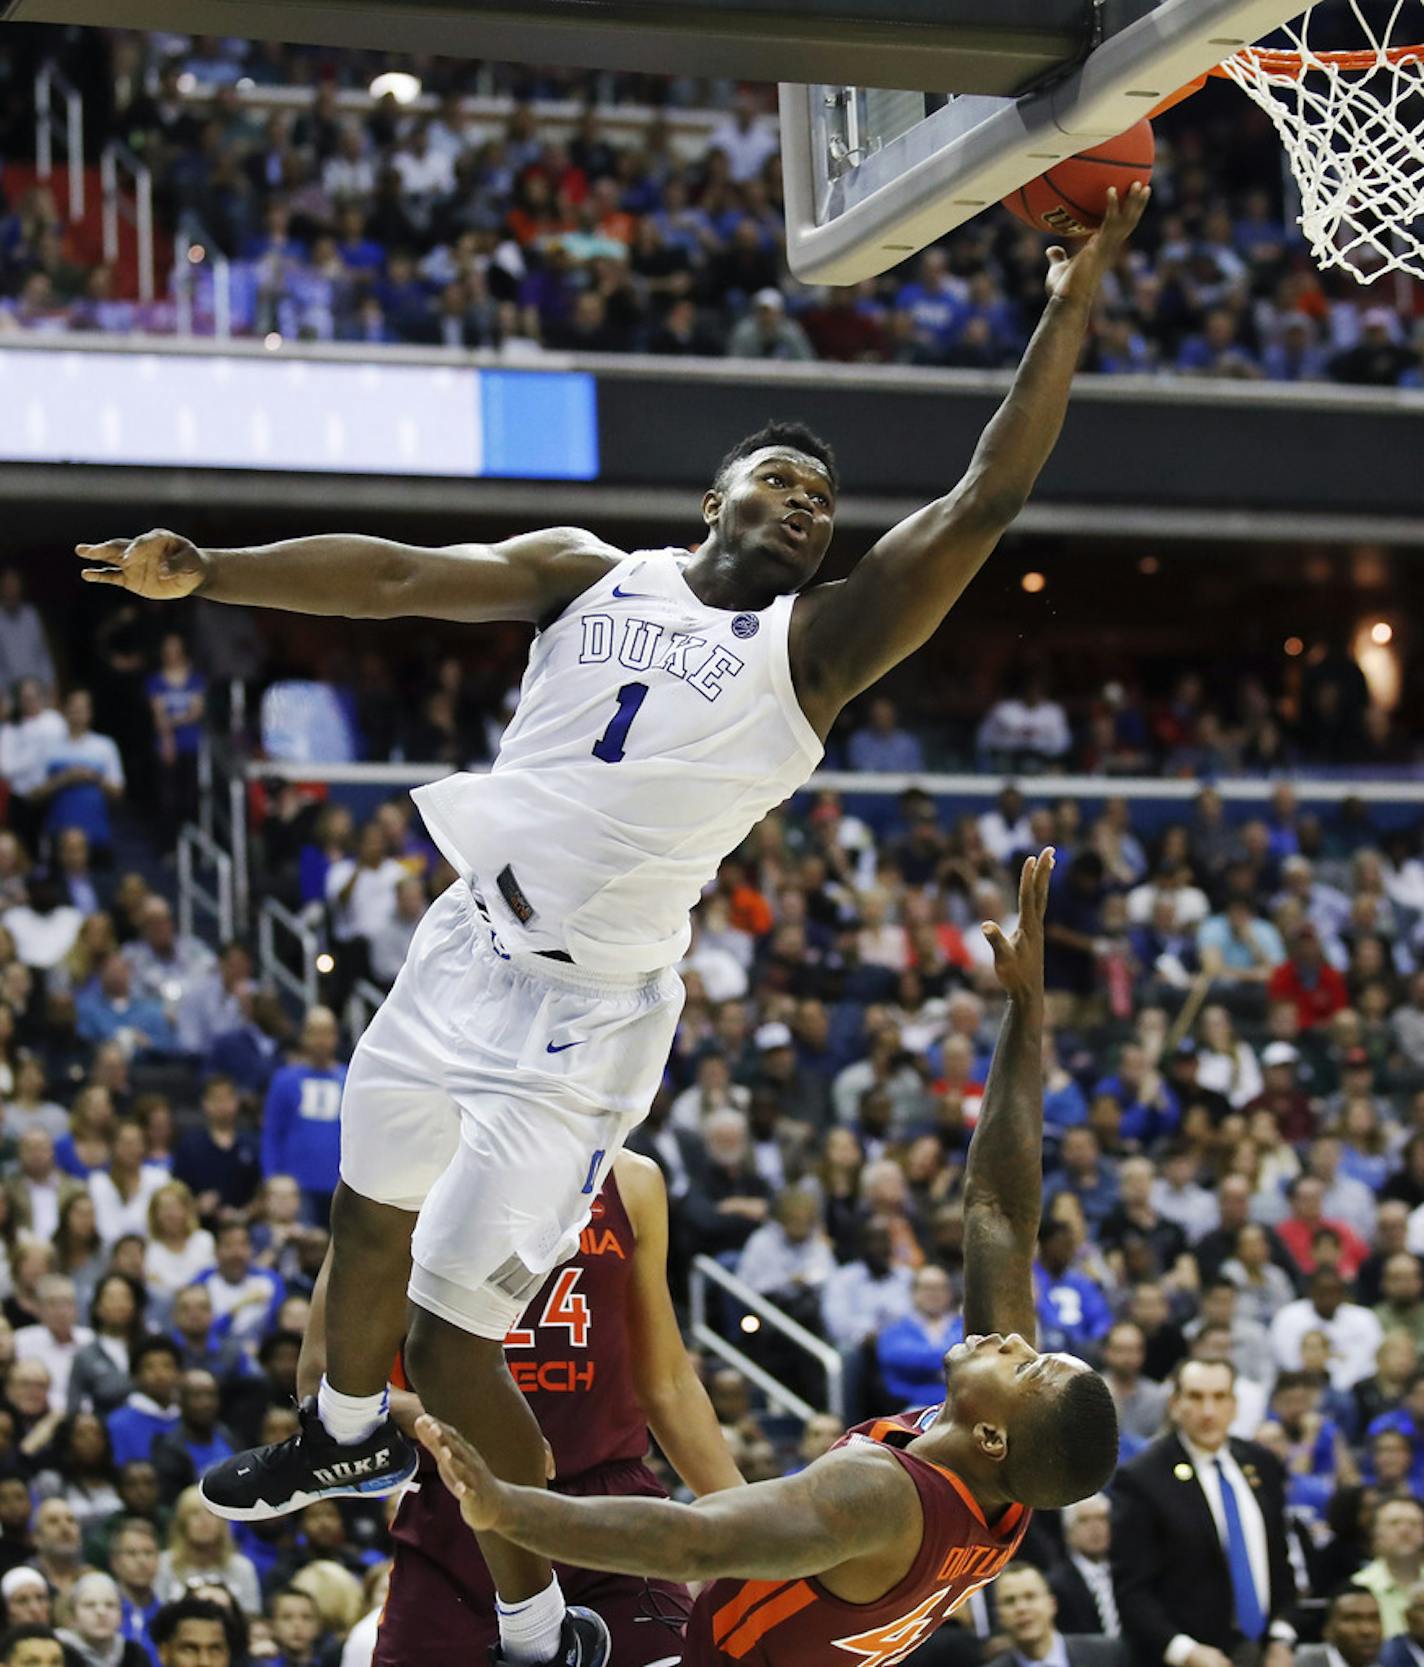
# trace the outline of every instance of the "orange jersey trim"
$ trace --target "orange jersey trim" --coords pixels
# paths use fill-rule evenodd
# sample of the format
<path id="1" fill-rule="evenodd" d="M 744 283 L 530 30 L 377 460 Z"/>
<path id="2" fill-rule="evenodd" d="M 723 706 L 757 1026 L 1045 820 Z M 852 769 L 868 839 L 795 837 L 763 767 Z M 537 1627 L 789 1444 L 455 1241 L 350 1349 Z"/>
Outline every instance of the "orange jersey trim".
<path id="1" fill-rule="evenodd" d="M 963 1502 L 986 1531 L 999 1537 L 1001 1541 L 1009 1539 L 1026 1509 L 1020 1502 L 1012 1502 L 994 1526 L 989 1525 L 976 1499 L 969 1488 L 956 1473 L 944 1467 L 921 1460 L 941 1473 L 959 1495 Z"/>
<path id="2" fill-rule="evenodd" d="M 750 1652 L 765 1634 L 809 1605 L 817 1601 L 817 1594 L 807 1580 L 798 1580 L 757 1606 L 727 1635 L 718 1641 L 718 1648 L 734 1659 L 740 1659 Z"/>
<path id="3" fill-rule="evenodd" d="M 958 1475 L 946 1467 L 912 1453 L 907 1454 L 935 1470 L 949 1482 L 978 1522 L 989 1532 L 1007 1537 L 1022 1516 L 1024 1509 L 1022 1504 L 1015 1502 L 1007 1508 L 997 1524 L 990 1528 L 976 1498 Z M 871 1440 L 883 1443 L 889 1433 L 905 1433 L 903 1425 L 892 1419 L 880 1419 L 873 1424 L 869 1434 Z M 897 1447 L 896 1451 L 909 1451 Z"/>
<path id="4" fill-rule="evenodd" d="M 976 1498 L 964 1482 L 953 1472 L 943 1467 L 935 1466 L 959 1495 L 962 1501 L 979 1523 L 988 1530 L 988 1525 Z"/>
<path id="5" fill-rule="evenodd" d="M 748 1580 L 741 1585 L 740 1591 L 712 1615 L 712 1631 L 719 1648 L 723 1639 L 747 1613 L 755 1605 L 788 1585 L 788 1581 Z"/>

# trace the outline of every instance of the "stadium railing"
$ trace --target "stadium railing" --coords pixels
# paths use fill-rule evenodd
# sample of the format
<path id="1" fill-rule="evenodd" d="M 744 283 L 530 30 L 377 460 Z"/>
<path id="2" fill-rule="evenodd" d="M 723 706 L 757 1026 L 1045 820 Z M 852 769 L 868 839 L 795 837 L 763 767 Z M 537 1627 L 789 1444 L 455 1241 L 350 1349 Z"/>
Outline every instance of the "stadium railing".
<path id="1" fill-rule="evenodd" d="M 54 64 L 47 62 L 37 72 L 34 85 L 36 178 L 48 184 L 53 174 L 55 140 L 62 146 L 68 177 L 68 218 L 72 221 L 82 220 L 85 210 L 84 134 L 83 100 L 79 92 Z M 60 102 L 62 117 L 56 110 L 56 97 Z"/>
<path id="2" fill-rule="evenodd" d="M 276 899 L 263 898 L 258 914 L 258 956 L 262 979 L 296 1001 L 305 1011 L 318 1004 L 320 969 L 317 962 L 323 953 L 320 936 L 304 918 L 288 909 Z M 279 932 L 283 946 L 289 939 L 297 971 L 279 948 Z"/>
<path id="3" fill-rule="evenodd" d="M 707 138 L 726 117 L 720 108 L 656 106 L 596 99 L 593 108 L 605 138 L 638 139 L 660 124 L 666 127 L 671 147 L 686 160 L 696 161 L 705 155 Z M 528 108 L 543 139 L 565 140 L 573 135 L 590 106 L 581 99 L 537 98 L 523 102 L 510 95 L 487 90 L 463 97 L 459 104 L 476 142 L 500 136 L 517 109 Z M 317 96 L 313 86 L 245 85 L 240 82 L 228 94 L 239 108 L 256 111 L 301 113 L 313 108 Z M 340 88 L 334 96 L 337 115 L 361 118 L 369 116 L 380 104 L 366 88 Z M 180 97 L 191 106 L 210 105 L 221 89 L 211 84 L 195 81 L 180 87 Z M 433 116 L 440 110 L 440 100 L 434 93 L 422 92 L 400 107 L 404 116 Z"/>
<path id="4" fill-rule="evenodd" d="M 178 335 L 188 337 L 202 333 L 195 330 L 195 321 L 199 315 L 198 299 L 206 281 L 211 287 L 212 336 L 217 341 L 229 341 L 232 336 L 232 298 L 231 265 L 217 241 L 191 210 L 185 210 L 179 217 L 174 236 L 173 288 Z"/>
<path id="5" fill-rule="evenodd" d="M 386 992 L 370 979 L 356 979 L 342 1016 L 353 1043 L 361 1035 L 375 1013 L 385 999 Z"/>
<path id="6" fill-rule="evenodd" d="M 196 824 L 188 823 L 181 830 L 177 844 L 178 915 L 180 933 L 191 935 L 198 926 L 211 928 L 220 943 L 230 941 L 235 930 L 234 889 L 234 860 L 232 854 L 221 847 L 211 835 Z M 206 873 L 211 870 L 211 884 L 207 883 Z"/>
<path id="7" fill-rule="evenodd" d="M 759 1388 L 773 1406 L 804 1419 L 826 1409 L 843 1419 L 845 1415 L 844 1366 L 837 1350 L 786 1314 L 776 1304 L 761 1296 L 710 1256 L 700 1253 L 692 1261 L 689 1283 L 692 1341 L 738 1370 Z M 825 1372 L 826 1398 L 823 1408 L 812 1405 L 735 1345 L 711 1323 L 709 1316 L 709 1286 L 716 1286 L 728 1299 L 727 1308 L 744 1310 L 742 1325 L 748 1335 L 755 1335 L 765 1325 L 808 1356 Z M 746 1325 L 749 1316 L 758 1323 Z"/>
<path id="8" fill-rule="evenodd" d="M 102 241 L 104 260 L 112 268 L 120 259 L 121 223 L 133 226 L 136 242 L 138 298 L 143 303 L 153 302 L 155 293 L 155 235 L 152 170 L 120 140 L 112 139 L 104 147 L 99 158 L 102 196 Z M 125 185 L 133 193 L 132 207 L 125 195 Z"/>
<path id="9" fill-rule="evenodd" d="M 1207 780 L 1053 774 L 1012 776 L 963 773 L 871 774 L 826 769 L 814 773 L 797 799 L 826 789 L 840 795 L 844 809 L 862 817 L 881 836 L 897 821 L 899 796 L 911 788 L 927 792 L 947 815 L 989 808 L 1006 785 L 1017 785 L 1030 803 L 1075 799 L 1089 817 L 1108 799 L 1126 798 L 1135 809 L 1134 827 L 1145 832 L 1177 818 L 1208 786 L 1217 790 L 1237 820 L 1266 806 L 1283 780 L 1293 788 L 1302 807 L 1336 808 L 1354 799 L 1369 807 L 1381 826 L 1415 823 L 1424 809 L 1424 780 L 1356 780 L 1340 775 L 1316 778 L 1297 771 L 1289 776 Z M 384 797 L 451 773 L 447 765 L 415 762 L 352 764 L 253 762 L 246 766 L 247 781 L 279 779 L 323 785 L 358 817 L 372 813 Z M 300 949 L 302 957 L 296 972 L 270 933 L 262 938 L 260 974 L 292 995 L 317 989 L 320 974 L 315 961 L 325 951 L 320 931 L 282 909 L 295 943 L 283 943 L 284 950 Z M 239 832 L 230 850 L 238 898 L 243 894 L 251 864 L 245 841 Z M 232 829 L 243 830 L 244 780 L 235 775 L 231 780 Z M 360 1020 L 360 1030 L 380 1001 L 375 985 L 349 1012 Z"/>

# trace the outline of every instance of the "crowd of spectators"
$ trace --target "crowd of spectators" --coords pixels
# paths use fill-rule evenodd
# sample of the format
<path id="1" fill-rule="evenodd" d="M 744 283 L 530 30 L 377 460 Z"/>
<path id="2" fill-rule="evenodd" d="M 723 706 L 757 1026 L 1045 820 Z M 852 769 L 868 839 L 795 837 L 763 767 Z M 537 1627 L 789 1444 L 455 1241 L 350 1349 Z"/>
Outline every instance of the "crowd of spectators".
<path id="1" fill-rule="evenodd" d="M 996 1031 L 1000 997 L 979 921 L 1013 925 L 1014 874 L 1023 855 L 1051 843 L 1059 854 L 1048 924 L 1044 1219 L 1035 1274 L 1041 1342 L 1099 1362 L 1118 1404 L 1126 1459 L 1170 1417 L 1170 1373 L 1185 1358 L 1234 1364 L 1239 1429 L 1276 1451 L 1287 1468 L 1294 1567 L 1303 1599 L 1355 1579 L 1378 1607 L 1380 1638 L 1345 1667 L 1373 1667 L 1382 1639 L 1403 1640 L 1382 1667 L 1411 1667 L 1424 1640 L 1424 1514 L 1424 1093 L 1424 867 L 1416 837 L 1353 803 L 1316 815 L 1285 782 L 1242 817 L 1210 785 L 1166 816 L 1145 802 L 1035 799 L 1028 780 L 973 811 L 908 790 L 872 823 L 830 792 L 807 794 L 755 830 L 696 910 L 685 1011 L 661 1091 L 632 1143 L 663 1168 L 672 1202 L 672 1277 L 681 1300 L 693 1257 L 709 1253 L 829 1343 L 842 1359 L 843 1416 L 775 1414 L 738 1371 L 704 1361 L 710 1392 L 745 1473 L 755 1480 L 810 1461 L 859 1415 L 935 1399 L 944 1351 L 962 1332 L 963 1172 Z M 176 731 L 203 721 L 201 680 L 177 636 L 146 658 L 117 635 L 150 724 L 133 745 L 101 747 L 79 690 L 58 687 L 44 627 L 12 574 L 0 576 L 0 667 L 21 689 L 0 750 L 9 796 L 0 850 L 0 1617 L 0 1667 L 187 1665 L 173 1640 L 201 1633 L 226 1660 L 365 1667 L 389 1548 L 380 1510 L 328 1503 L 270 1525 L 229 1529 L 204 1512 L 192 1486 L 205 1465 L 239 1446 L 291 1433 L 296 1363 L 337 1173 L 339 1110 L 356 980 L 389 985 L 428 902 L 451 879 L 403 797 L 359 817 L 337 798 L 291 784 L 258 801 L 260 879 L 309 913 L 332 957 L 324 1004 L 296 1013 L 260 982 L 252 948 L 183 934 L 160 879 L 127 869 L 92 829 L 55 820 L 69 793 L 110 812 L 108 767 L 182 755 Z M 962 1613 L 966 1667 L 1005 1642 L 1026 1661 L 1053 1653 L 1038 1585 L 1028 1576 Z M 1067 1604 L 1064 1570 L 1106 1557 L 1105 1508 L 1092 1504 L 1057 1524 L 1046 1514 L 1025 1549 Z M 1074 727 L 1030 688 L 982 721 L 985 758 L 1052 750 Z M 849 730 L 845 761 L 860 770 L 920 771 L 919 743 L 883 702 Z M 826 1395 L 819 1369 L 728 1301 L 713 1320 L 814 1405 Z M 451 713 L 463 700 L 442 669 L 436 677 Z"/>
<path id="2" fill-rule="evenodd" d="M 963 1163 L 985 1088 L 1000 1000 L 979 920 L 1013 926 L 1013 877 L 1023 853 L 1052 842 L 1060 857 L 1048 918 L 1045 1211 L 1035 1274 L 1041 1342 L 1100 1362 L 1119 1406 L 1124 1458 L 1158 1431 L 1178 1361 L 1229 1359 L 1237 1370 L 1238 1427 L 1282 1456 L 1305 1596 L 1357 1574 L 1380 1602 L 1386 1636 L 1404 1635 L 1424 1537 L 1424 1515 L 1394 1512 L 1424 1481 L 1424 900 L 1419 859 L 1393 860 L 1368 818 L 1310 819 L 1283 786 L 1260 818 L 1233 821 L 1210 788 L 1174 824 L 1153 826 L 1119 800 L 1086 822 L 1076 801 L 1037 806 L 1009 788 L 987 812 L 949 817 L 923 792 L 904 794 L 892 822 L 871 828 L 828 792 L 766 819 L 696 911 L 685 1012 L 661 1092 L 632 1144 L 663 1167 L 672 1201 L 673 1280 L 681 1296 L 692 1257 L 709 1253 L 832 1345 L 843 1359 L 844 1417 L 793 1421 L 763 1406 L 740 1373 L 708 1365 L 709 1388 L 748 1476 L 770 1476 L 815 1457 L 850 1418 L 935 1398 L 944 1350 L 961 1332 Z M 0 1134 L 9 1157 L 0 1204 L 0 1371 L 0 1586 L 11 1622 L 45 1603 L 69 1636 L 110 1624 L 156 1659 L 155 1606 L 198 1588 L 223 1600 L 253 1659 L 324 1660 L 374 1600 L 386 1545 L 378 1512 L 326 1505 L 272 1525 L 228 1533 L 190 1491 L 204 1464 L 240 1444 L 290 1431 L 295 1364 L 337 1170 L 337 1111 L 350 1038 L 328 1006 L 289 1019 L 238 942 L 213 951 L 176 933 L 168 903 L 125 876 L 104 908 L 84 908 L 70 952 L 47 966 L 26 950 L 24 904 L 0 917 Z M 361 826 L 335 803 L 300 809 L 287 831 L 335 962 L 332 991 L 356 974 L 388 983 L 428 899 L 449 880 L 405 801 L 392 800 Z M 825 1393 L 818 1369 L 766 1329 L 745 1334 L 732 1301 L 716 1317 L 756 1359 L 816 1403 Z M 986 1649 L 1017 1621 L 986 1602 L 972 1619 Z M 1048 1522 L 1027 1551 L 1051 1572 L 1066 1554 Z M 0 863 L 23 875 L 25 850 L 6 833 Z"/>
<path id="3" fill-rule="evenodd" d="M 662 1092 L 633 1142 L 664 1168 L 673 1202 L 674 1277 L 680 1288 L 693 1255 L 710 1253 L 842 1352 L 848 1417 L 934 1398 L 945 1348 L 959 1336 L 963 1161 L 981 1101 L 997 1016 L 997 986 L 976 922 L 1012 923 L 1013 875 L 1023 853 L 1052 842 L 1061 858 L 1049 912 L 1046 1205 L 1037 1270 L 1040 1342 L 1100 1361 L 1119 1404 L 1126 1457 L 1159 1428 L 1176 1362 L 1230 1358 L 1238 1372 L 1239 1429 L 1282 1453 L 1308 1590 L 1370 1564 L 1373 1514 L 1419 1485 L 1424 1400 L 1424 899 L 1418 858 L 1393 858 L 1367 817 L 1308 817 L 1283 785 L 1260 817 L 1234 822 L 1209 788 L 1179 822 L 1152 828 L 1120 800 L 1086 823 L 1075 800 L 1036 806 L 1009 788 L 989 811 L 946 819 L 927 794 L 907 792 L 891 825 L 872 829 L 827 792 L 762 824 L 702 903 L 684 973 L 690 995 Z M 133 1324 L 111 1270 L 131 1256 L 147 1316 L 218 1379 L 211 1405 L 237 1436 L 279 1428 L 305 1299 L 323 1252 L 346 1039 L 330 1009 L 309 1010 L 295 1035 L 239 943 L 210 956 L 173 935 L 167 906 L 129 887 L 113 914 L 120 950 L 47 979 L 43 1019 L 16 1012 L 15 1221 L 50 1208 L 58 1259 L 15 1237 L 15 1288 L 32 1294 L 37 1358 L 53 1380 L 74 1347 L 66 1401 L 81 1408 L 124 1387 L 103 1354 L 76 1346 L 76 1301 L 101 1340 Z M 405 801 L 391 800 L 359 827 L 340 804 L 307 803 L 285 829 L 314 915 L 328 930 L 337 1000 L 357 975 L 389 982 L 430 895 L 449 880 Z M 126 1370 L 138 1387 L 107 1419 L 117 1460 L 145 1450 L 181 1519 L 182 1488 L 218 1439 L 177 1393 L 178 1442 L 151 1411 L 170 1353 L 139 1343 Z M 747 1473 L 764 1476 L 812 1456 L 835 1432 L 826 1417 L 801 1430 L 765 1413 L 737 1373 L 718 1371 L 711 1385 Z M 115 1015 L 116 1026 L 51 1105 L 53 1033 L 76 981 L 78 1011 Z M 814 1400 L 823 1387 L 804 1359 L 767 1332 L 738 1341 Z M 226 1576 L 256 1605 L 289 1549 L 239 1539 L 258 1584 L 236 1563 Z M 168 1077 L 167 1099 L 145 1090 L 159 1054 Z M 180 1043 L 142 1045 L 161 1022 Z M 86 921 L 85 953 L 106 930 Z"/>
<path id="4" fill-rule="evenodd" d="M 439 108 L 407 110 L 388 95 L 353 115 L 336 95 L 375 73 L 371 56 L 274 45 L 112 32 L 92 81 L 96 114 L 153 168 L 160 213 L 172 224 L 192 213 L 231 262 L 237 329 L 278 338 L 487 347 L 525 356 L 547 349 L 990 368 L 1015 364 L 1041 308 L 1044 239 L 998 210 L 978 216 L 921 255 L 855 288 L 810 289 L 789 278 L 784 259 L 784 215 L 771 90 L 428 60 L 416 66 Z M 1418 387 L 1423 309 L 1417 285 L 1368 292 L 1347 276 L 1320 277 L 1282 199 L 1281 155 L 1267 119 L 1231 90 L 1215 88 L 1159 124 L 1153 210 L 1105 288 L 1084 361 L 1090 371 Z M 173 299 L 146 309 L 117 294 L 114 271 L 79 260 L 51 191 L 40 186 L 12 202 L 0 229 L 0 325 L 19 330 L 174 328 Z M 726 111 L 694 155 L 683 154 L 663 115 L 615 136 L 605 118 L 626 98 L 666 105 L 701 98 Z M 503 125 L 475 124 L 462 103 L 471 88 L 511 93 L 520 101 Z M 554 137 L 525 100 L 545 95 L 589 100 L 584 114 Z M 310 107 L 267 111 L 241 94 L 262 86 L 315 87 Z M 211 321 L 210 265 L 198 268 L 198 313 Z"/>
<path id="5" fill-rule="evenodd" d="M 1223 652 L 1209 678 L 1195 670 L 1177 672 L 1180 661 L 1137 660 L 1131 685 L 1083 660 L 1054 692 L 1038 670 L 1006 672 L 999 699 L 986 699 L 977 687 L 939 667 L 897 685 L 901 700 L 879 692 L 843 714 L 826 742 L 827 768 L 872 773 L 970 772 L 1028 776 L 1052 771 L 1099 777 L 1161 776 L 1206 781 L 1287 773 L 1387 779 L 1408 775 L 1422 757 L 1417 708 L 1407 697 L 1391 710 L 1376 701 L 1356 661 L 1341 651 L 1315 660 L 1234 657 Z M 330 665 L 340 712 L 336 730 L 346 758 L 470 767 L 492 760 L 515 699 L 523 642 L 513 638 L 477 661 L 452 654 L 360 654 Z M 291 742 L 286 728 L 298 706 L 285 700 L 271 736 L 277 757 L 288 744 L 307 748 L 295 755 L 311 757 L 334 699 L 323 691 L 299 743 Z"/>
<path id="6" fill-rule="evenodd" d="M 95 696 L 87 686 L 61 688 L 48 636 L 35 604 L 27 600 L 18 568 L 0 570 L 0 782 L 6 821 L 31 859 L 42 851 L 52 860 L 26 889 L 23 866 L 13 878 L 11 898 L 31 904 L 24 928 L 42 938 L 57 957 L 66 949 L 63 903 L 87 910 L 98 900 L 90 863 L 106 866 L 113 854 L 116 815 L 129 803 L 133 776 L 141 807 L 158 812 L 150 827 L 160 845 L 170 847 L 182 822 L 192 818 L 197 801 L 198 759 L 204 727 L 206 680 L 191 662 L 181 633 L 167 632 L 156 638 L 151 656 L 131 646 L 91 644 L 95 656 L 120 667 L 133 699 L 106 706 L 103 732 L 95 727 Z M 120 730 L 124 745 L 109 731 Z"/>

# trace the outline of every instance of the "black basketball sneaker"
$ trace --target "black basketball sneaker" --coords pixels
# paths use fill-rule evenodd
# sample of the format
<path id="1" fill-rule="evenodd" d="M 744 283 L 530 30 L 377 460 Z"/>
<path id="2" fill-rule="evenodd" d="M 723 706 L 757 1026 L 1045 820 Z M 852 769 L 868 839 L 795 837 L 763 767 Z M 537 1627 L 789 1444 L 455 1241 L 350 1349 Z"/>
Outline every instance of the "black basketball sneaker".
<path id="1" fill-rule="evenodd" d="M 611 1653 L 611 1636 L 606 1622 L 593 1610 L 580 1606 L 570 1606 L 566 1611 L 556 1652 L 542 1667 L 607 1667 Z M 490 1648 L 491 1667 L 511 1667 L 497 1644 Z"/>
<path id="2" fill-rule="evenodd" d="M 355 1444 L 338 1444 L 321 1425 L 314 1396 L 301 1405 L 301 1431 L 282 1442 L 242 1452 L 210 1468 L 199 1482 L 202 1498 L 214 1515 L 233 1521 L 264 1521 L 297 1511 L 317 1500 L 336 1497 L 381 1498 L 415 1477 L 418 1453 L 389 1416 L 370 1436 Z"/>

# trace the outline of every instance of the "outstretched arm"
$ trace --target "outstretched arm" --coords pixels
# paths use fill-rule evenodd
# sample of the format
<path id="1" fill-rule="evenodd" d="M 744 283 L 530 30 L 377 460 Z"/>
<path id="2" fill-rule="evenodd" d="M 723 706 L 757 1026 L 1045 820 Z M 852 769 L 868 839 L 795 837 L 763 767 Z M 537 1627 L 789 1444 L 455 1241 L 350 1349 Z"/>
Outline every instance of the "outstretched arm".
<path id="1" fill-rule="evenodd" d="M 1042 1203 L 1042 1036 L 1044 999 L 1043 924 L 1055 854 L 1049 849 L 1024 863 L 1020 884 L 1018 928 L 1010 939 L 992 922 L 982 927 L 994 953 L 995 969 L 1009 999 L 966 1165 L 965 1180 L 964 1322 L 966 1333 L 1018 1332 L 1032 1342 L 1036 1326 L 1032 1272 Z"/>
<path id="2" fill-rule="evenodd" d="M 1103 227 L 1070 258 L 1061 247 L 1048 250 L 1048 302 L 1005 401 L 985 431 L 963 478 L 953 491 L 906 519 L 880 539 L 845 581 L 814 588 L 798 601 L 790 647 L 797 691 L 810 722 L 824 732 L 842 706 L 929 639 L 1022 508 L 1060 433 L 1073 377 L 1098 288 L 1145 208 L 1149 192 L 1135 184 L 1120 205 L 1113 194 Z"/>
<path id="3" fill-rule="evenodd" d="M 917 1492 L 904 1469 L 890 1455 L 867 1448 L 838 1449 L 795 1476 L 711 1494 L 692 1505 L 642 1498 L 571 1497 L 498 1481 L 478 1453 L 453 1427 L 426 1415 L 417 1422 L 417 1435 L 438 1461 L 442 1479 L 459 1500 L 466 1523 L 479 1534 L 490 1530 L 528 1549 L 576 1567 L 673 1580 L 706 1580 L 719 1578 L 788 1579 L 820 1573 L 859 1558 L 894 1557 L 903 1543 L 909 1564 L 922 1531 Z"/>
<path id="4" fill-rule="evenodd" d="M 665 1181 L 654 1162 L 626 1150 L 614 1161 L 618 1187 L 636 1236 L 626 1313 L 634 1391 L 655 1440 L 682 1480 L 699 1497 L 745 1484 L 729 1449 L 707 1393 L 688 1356 L 667 1285 L 668 1209 Z"/>
<path id="5" fill-rule="evenodd" d="M 179 534 L 160 528 L 130 540 L 120 538 L 75 548 L 86 565 L 81 576 L 91 583 L 114 585 L 151 600 L 176 600 L 195 593 L 214 601 L 352 618 L 426 617 L 463 622 L 522 620 L 536 623 L 574 599 L 623 555 L 582 529 L 561 527 L 517 536 L 499 543 L 424 548 L 356 534 L 325 535 L 287 540 L 259 547 L 227 549 L 200 548 Z"/>

